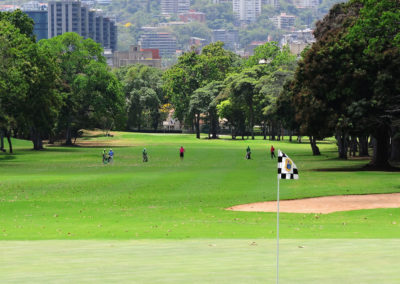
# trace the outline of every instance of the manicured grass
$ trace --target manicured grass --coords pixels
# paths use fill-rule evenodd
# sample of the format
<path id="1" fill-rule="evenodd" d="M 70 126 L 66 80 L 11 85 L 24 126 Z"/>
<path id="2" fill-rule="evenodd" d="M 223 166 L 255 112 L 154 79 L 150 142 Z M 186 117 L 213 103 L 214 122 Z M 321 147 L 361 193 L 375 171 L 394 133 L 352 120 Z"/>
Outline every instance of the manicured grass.
<path id="1" fill-rule="evenodd" d="M 15 155 L 0 154 L 0 240 L 101 239 L 176 239 L 215 238 L 222 239 L 275 238 L 276 213 L 252 213 L 227 211 L 223 209 L 234 205 L 276 199 L 276 161 L 269 158 L 270 141 L 257 140 L 233 141 L 228 139 L 210 140 L 204 139 L 198 140 L 192 135 L 177 135 L 117 133 L 111 138 L 96 137 L 81 139 L 95 147 L 49 147 L 43 151 L 32 151 L 30 142 L 16 141 Z M 274 147 L 285 152 L 294 160 L 300 171 L 300 181 L 281 181 L 281 199 L 288 199 L 328 195 L 400 192 L 400 174 L 396 172 L 370 172 L 353 170 L 369 162 L 364 160 L 339 161 L 336 157 L 335 146 L 330 140 L 320 145 L 323 156 L 313 158 L 308 143 L 273 142 Z M 400 238 L 400 208 L 342 212 L 324 215 L 281 213 L 281 237 L 297 239 L 312 238 Z M 111 145 L 115 153 L 114 165 L 103 165 L 101 161 L 102 145 Z M 149 162 L 145 164 L 141 162 L 141 152 L 144 146 L 149 151 Z M 177 152 L 182 144 L 186 150 L 185 159 L 181 162 Z M 251 147 L 253 160 L 244 160 L 247 145 Z"/>
<path id="2" fill-rule="evenodd" d="M 187 240 L 85 241 L 0 241 L 0 282 L 5 283 L 213 283 L 275 283 L 276 267 L 275 240 L 255 239 L 227 239 L 223 240 L 208 239 Z M 400 240 L 348 239 L 287 239 L 280 242 L 280 283 L 324 283 L 328 284 L 345 283 L 384 283 L 389 284 L 400 283 L 400 276 L 398 272 L 398 260 L 400 256 Z"/>

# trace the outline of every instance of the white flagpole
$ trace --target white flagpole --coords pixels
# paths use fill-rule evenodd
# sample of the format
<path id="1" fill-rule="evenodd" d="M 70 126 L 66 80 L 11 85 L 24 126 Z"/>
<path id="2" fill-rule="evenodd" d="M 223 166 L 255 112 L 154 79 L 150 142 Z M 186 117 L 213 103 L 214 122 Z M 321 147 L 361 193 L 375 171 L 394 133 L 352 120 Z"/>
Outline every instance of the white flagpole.
<path id="1" fill-rule="evenodd" d="M 276 176 L 278 176 L 277 197 L 277 266 L 276 279 L 276 283 L 278 284 L 279 282 L 279 194 L 280 196 L 279 187 L 279 181 L 280 183 L 279 175 Z"/>

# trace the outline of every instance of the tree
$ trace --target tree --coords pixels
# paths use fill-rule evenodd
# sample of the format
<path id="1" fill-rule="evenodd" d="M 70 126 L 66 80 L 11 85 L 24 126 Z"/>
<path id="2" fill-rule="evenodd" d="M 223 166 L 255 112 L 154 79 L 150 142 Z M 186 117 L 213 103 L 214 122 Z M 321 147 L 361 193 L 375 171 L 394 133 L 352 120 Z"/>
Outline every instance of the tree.
<path id="1" fill-rule="evenodd" d="M 317 24 L 315 32 L 317 43 L 307 52 L 303 62 L 299 66 L 296 76 L 300 87 L 296 96 L 299 107 L 307 94 L 313 98 L 308 99 L 308 103 L 317 104 L 325 109 L 325 120 L 331 122 L 326 125 L 320 123 L 321 128 L 329 128 L 335 132 L 338 142 L 339 157 L 347 158 L 347 139 L 351 135 L 371 133 L 375 139 L 374 155 L 371 165 L 383 168 L 388 167 L 390 130 L 392 122 L 387 112 L 393 100 L 399 89 L 398 80 L 400 57 L 398 41 L 399 28 L 397 24 L 399 19 L 398 11 L 400 3 L 396 1 L 367 1 L 355 0 L 347 3 L 334 6 L 324 20 Z M 301 109 L 299 113 L 305 113 Z"/>
<path id="2" fill-rule="evenodd" d="M 282 128 L 282 126 L 286 126 L 286 129 L 291 130 L 293 129 L 290 121 L 294 119 L 283 114 L 288 111 L 282 108 L 278 110 L 277 101 L 281 92 L 282 94 L 284 83 L 293 78 L 294 69 L 294 65 L 290 65 L 290 68 L 286 68 L 289 66 L 282 66 L 278 69 L 271 72 L 261 77 L 256 87 L 257 91 L 260 96 L 260 102 L 258 105 L 259 109 L 260 107 L 258 120 L 262 123 L 264 132 L 264 139 L 266 139 L 266 124 L 270 125 L 271 140 L 275 140 L 275 135 L 278 135 L 278 140 L 280 140 L 281 133 L 278 130 Z"/>
<path id="3" fill-rule="evenodd" d="M 43 135 L 46 135 L 54 122 L 60 106 L 60 98 L 56 90 L 59 73 L 55 60 L 44 50 L 38 48 L 31 38 L 26 35 L 19 32 L 21 30 L 6 21 L 1 21 L 0 38 L 0 55 L 2 59 L 0 62 L 1 66 L 0 77 L 0 92 L 2 132 L 6 134 L 10 147 L 10 152 L 12 152 L 11 140 L 10 138 L 12 129 L 18 127 L 30 133 L 30 137 L 34 145 L 34 149 L 38 150 L 42 148 L 42 143 Z"/>
<path id="4" fill-rule="evenodd" d="M 217 106 L 217 97 L 224 87 L 223 83 L 219 81 L 213 81 L 202 88 L 197 89 L 192 95 L 190 99 L 189 111 L 192 112 L 195 118 L 196 138 L 200 138 L 200 123 L 201 115 L 204 114 L 203 119 L 209 121 L 209 139 L 211 135 L 213 139 L 217 138 L 218 121 Z"/>
<path id="5" fill-rule="evenodd" d="M 125 124 L 125 115 L 126 111 L 124 94 L 122 90 L 122 87 L 115 74 L 113 74 L 105 64 L 96 61 L 92 61 L 84 68 L 83 73 L 77 75 L 72 85 L 72 90 L 76 97 L 77 102 L 80 107 L 76 115 L 76 119 L 81 122 L 81 126 L 85 128 L 96 127 L 104 129 L 106 133 L 116 126 L 121 129 Z"/>
<path id="6" fill-rule="evenodd" d="M 309 136 L 314 155 L 319 152 L 314 141 L 331 135 L 335 132 L 338 142 L 339 157 L 347 158 L 347 140 L 353 124 L 347 109 L 358 95 L 362 94 L 365 90 L 362 78 L 356 76 L 355 67 L 351 63 L 351 57 L 354 53 L 353 48 L 341 40 L 348 29 L 358 16 L 360 7 L 358 3 L 349 3 L 334 6 L 324 20 L 318 23 L 314 33 L 317 41 L 304 55 L 303 60 L 299 62 L 292 87 L 294 95 L 294 104 L 296 108 L 296 118 L 300 125 L 301 133 Z"/>
<path id="7" fill-rule="evenodd" d="M 255 111 L 255 107 L 259 98 L 257 97 L 258 93 L 256 92 L 257 78 L 256 72 L 253 70 L 247 70 L 237 75 L 233 80 L 230 85 L 231 95 L 230 97 L 233 103 L 243 105 L 247 114 L 248 120 L 248 127 L 250 131 L 252 139 L 254 140 Z"/>
<path id="8" fill-rule="evenodd" d="M 31 48 L 34 40 L 33 33 L 33 20 L 19 10 L 11 12 L 0 12 L 0 102 L 0 139 L 1 141 L 0 150 L 4 151 L 4 135 L 8 139 L 10 153 L 14 152 L 12 149 L 11 136 L 12 128 L 16 126 L 15 116 L 18 114 L 17 109 L 19 112 L 20 101 L 26 93 L 28 89 L 27 79 L 23 74 L 24 69 L 29 65 L 29 59 L 23 51 L 24 48 Z"/>
<path id="9" fill-rule="evenodd" d="M 18 9 L 17 10 L 10 12 L 0 12 L 0 21 L 6 21 L 8 22 L 15 27 L 19 29 L 19 33 L 20 33 L 31 39 L 33 41 L 35 40 L 33 32 L 34 25 L 34 21 L 25 13 Z"/>
<path id="10" fill-rule="evenodd" d="M 346 35 L 346 39 L 350 45 L 355 47 L 360 55 L 354 57 L 354 64 L 364 71 L 364 75 L 368 80 L 368 98 L 371 102 L 371 112 L 368 120 L 371 133 L 374 137 L 376 141 L 373 158 L 371 164 L 376 167 L 388 167 L 390 134 L 393 129 L 393 117 L 388 114 L 388 110 L 390 110 L 400 91 L 400 85 L 398 79 L 400 75 L 400 28 L 398 24 L 400 20 L 400 1 L 378 0 L 369 1 L 359 1 L 363 4 L 360 10 L 360 15 L 357 20 Z"/>
<path id="11" fill-rule="evenodd" d="M 128 129 L 136 126 L 140 132 L 140 130 L 143 122 L 148 120 L 152 122 L 148 125 L 156 131 L 159 124 L 161 115 L 160 112 L 161 105 L 164 101 L 164 94 L 162 88 L 162 71 L 156 68 L 143 65 L 136 65 L 126 68 L 124 72 L 120 70 L 124 92 L 128 103 Z M 149 118 L 147 120 L 143 120 L 143 115 L 145 115 Z"/>
<path id="12" fill-rule="evenodd" d="M 232 139 L 236 139 L 236 136 L 241 135 L 243 140 L 244 139 L 246 124 L 245 126 L 246 121 L 245 112 L 242 106 L 234 103 L 229 99 L 227 99 L 220 102 L 217 106 L 217 113 L 221 119 L 226 119 L 231 128 Z"/>
<path id="13" fill-rule="evenodd" d="M 179 57 L 178 63 L 166 71 L 163 76 L 164 82 L 164 90 L 168 98 L 171 102 L 175 110 L 174 114 L 180 121 L 184 121 L 190 125 L 197 124 L 196 137 L 200 137 L 198 125 L 200 118 L 195 116 L 193 112 L 189 111 L 190 107 L 190 100 L 193 93 L 198 89 L 214 81 L 223 81 L 227 75 L 237 69 L 240 65 L 238 56 L 231 52 L 223 49 L 223 42 L 216 42 L 204 47 L 200 55 L 193 51 L 188 52 Z M 193 106 L 197 104 L 195 102 Z"/>
<path id="14" fill-rule="evenodd" d="M 276 106 L 275 111 L 281 122 L 284 128 L 290 130 L 290 141 L 292 141 L 292 136 L 293 132 L 297 132 L 298 136 L 299 129 L 299 125 L 295 119 L 295 109 L 292 102 L 293 95 L 291 85 L 292 81 L 291 80 L 284 82 L 283 88 L 276 101 Z"/>
<path id="15" fill-rule="evenodd" d="M 28 84 L 25 77 L 23 75 L 24 66 L 29 64 L 25 55 L 21 50 L 23 48 L 27 48 L 33 44 L 27 37 L 19 33 L 16 27 L 7 21 L 3 20 L 0 23 L 0 123 L 2 139 L 2 151 L 4 148 L 3 138 L 5 135 L 8 139 L 10 135 L 12 122 L 16 121 L 14 117 L 18 112 L 21 102 L 26 94 L 28 89 Z M 12 152 L 12 146 L 10 143 L 10 152 Z"/>
<path id="16" fill-rule="evenodd" d="M 52 56 L 56 57 L 61 70 L 62 83 L 59 90 L 63 95 L 63 105 L 59 114 L 58 125 L 59 131 L 64 130 L 67 145 L 72 145 L 72 134 L 77 135 L 77 131 L 85 125 L 86 121 L 79 120 L 79 113 L 82 113 L 81 105 L 79 102 L 79 95 L 73 87 L 73 84 L 78 75 L 84 73 L 88 64 L 94 61 L 105 64 L 105 59 L 102 55 L 102 47 L 91 39 L 85 39 L 75 33 L 66 33 L 59 36 L 46 40 L 42 40 L 38 43 L 41 47 L 50 51 Z"/>
<path id="17" fill-rule="evenodd" d="M 56 122 L 62 103 L 62 98 L 58 90 L 60 83 L 60 75 L 61 71 L 56 61 L 49 50 L 39 47 L 35 44 L 31 50 L 24 50 L 28 55 L 31 61 L 31 65 L 29 70 L 26 75 L 30 81 L 28 92 L 23 104 L 23 111 L 26 124 L 30 128 L 31 138 L 35 150 L 39 150 L 43 148 L 42 141 L 44 138 L 48 137 Z"/>
<path id="18" fill-rule="evenodd" d="M 188 112 L 190 100 L 190 96 L 194 91 L 200 87 L 201 75 L 197 73 L 200 71 L 196 66 L 199 60 L 199 56 L 195 51 L 191 51 L 184 54 L 178 58 L 178 63 L 163 73 L 163 89 L 166 96 L 173 106 L 174 108 L 174 115 L 178 120 L 187 124 L 192 125 L 192 121 L 193 117 Z"/>

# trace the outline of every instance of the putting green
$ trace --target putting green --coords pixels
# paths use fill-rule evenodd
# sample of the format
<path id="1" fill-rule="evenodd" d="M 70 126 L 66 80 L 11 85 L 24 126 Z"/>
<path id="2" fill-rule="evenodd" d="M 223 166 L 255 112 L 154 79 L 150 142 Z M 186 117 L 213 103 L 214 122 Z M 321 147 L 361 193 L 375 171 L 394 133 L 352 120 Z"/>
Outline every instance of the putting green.
<path id="1" fill-rule="evenodd" d="M 235 240 L 202 239 L 173 241 L 162 240 L 117 241 L 0 241 L 0 283 L 8 283 L 151 283 L 274 283 L 276 275 L 276 240 L 245 239 Z M 310 239 L 302 240 L 280 240 L 280 283 L 399 283 L 398 262 L 400 255 L 400 240 L 358 239 Z"/>

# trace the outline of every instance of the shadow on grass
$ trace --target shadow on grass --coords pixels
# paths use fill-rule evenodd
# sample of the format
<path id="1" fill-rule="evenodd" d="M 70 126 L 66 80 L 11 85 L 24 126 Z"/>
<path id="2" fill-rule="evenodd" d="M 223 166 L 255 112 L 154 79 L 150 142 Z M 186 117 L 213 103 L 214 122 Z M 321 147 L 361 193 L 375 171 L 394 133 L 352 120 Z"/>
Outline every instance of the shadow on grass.
<path id="1" fill-rule="evenodd" d="M 391 166 L 383 167 L 378 167 L 367 164 L 368 165 L 358 166 L 347 167 L 329 168 L 313 169 L 310 171 L 323 172 L 347 172 L 366 171 L 372 171 L 391 172 L 400 172 L 400 168 Z"/>
<path id="2" fill-rule="evenodd" d="M 71 145 L 61 144 L 54 145 L 48 144 L 44 150 L 44 151 L 48 150 L 56 152 L 72 152 L 79 149 L 92 148 L 104 148 L 108 149 L 113 148 L 125 148 L 130 146 L 118 146 L 112 145 L 114 146 L 106 145 L 92 145 L 94 146 L 87 145 L 83 145 L 75 144 Z"/>
<path id="3" fill-rule="evenodd" d="M 51 152 L 68 153 L 75 152 L 80 149 L 78 148 L 80 147 L 63 146 L 51 146 L 47 145 L 45 149 L 39 150 L 38 152 L 42 151 L 45 152 Z"/>
<path id="4" fill-rule="evenodd" d="M 3 153 L 5 154 L 0 154 L 0 161 L 7 161 L 16 159 L 16 155 L 14 154 L 9 154 Z"/>
<path id="5" fill-rule="evenodd" d="M 107 136 L 103 134 L 99 134 L 97 135 L 87 136 L 87 135 L 80 137 L 79 138 L 79 139 L 84 140 L 89 140 L 95 138 L 110 138 L 110 139 L 114 138 L 114 134 L 113 136 Z"/>

